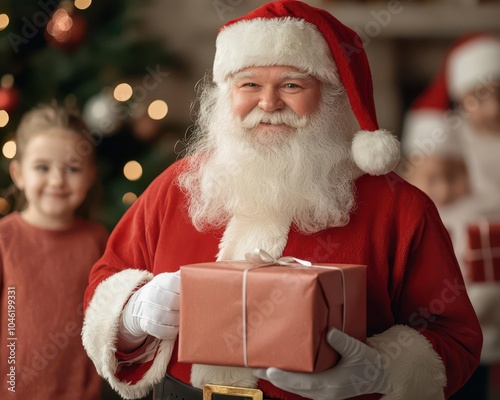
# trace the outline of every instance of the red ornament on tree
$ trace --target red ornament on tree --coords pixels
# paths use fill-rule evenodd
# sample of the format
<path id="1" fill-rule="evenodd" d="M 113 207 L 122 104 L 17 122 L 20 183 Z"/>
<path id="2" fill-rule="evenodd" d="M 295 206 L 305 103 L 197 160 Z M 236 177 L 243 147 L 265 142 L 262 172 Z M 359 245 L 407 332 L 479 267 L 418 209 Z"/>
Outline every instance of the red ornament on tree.
<path id="1" fill-rule="evenodd" d="M 87 30 L 87 24 L 85 19 L 82 15 L 75 13 L 71 7 L 62 6 L 57 10 L 55 11 L 50 21 L 48 22 L 45 34 L 47 41 L 53 46 L 69 51 L 75 50 L 77 48 L 82 44 L 86 36 Z"/>
<path id="2" fill-rule="evenodd" d="M 0 110 L 4 110 L 9 113 L 13 112 L 16 108 L 18 104 L 19 99 L 19 95 L 17 91 L 13 88 L 5 89 L 7 88 L 0 88 Z"/>

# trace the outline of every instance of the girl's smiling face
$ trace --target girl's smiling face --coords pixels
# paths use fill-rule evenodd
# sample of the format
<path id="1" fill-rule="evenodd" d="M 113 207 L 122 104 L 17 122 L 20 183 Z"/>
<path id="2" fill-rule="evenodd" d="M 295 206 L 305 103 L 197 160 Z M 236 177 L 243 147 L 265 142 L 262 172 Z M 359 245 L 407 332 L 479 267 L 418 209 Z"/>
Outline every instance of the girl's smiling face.
<path id="1" fill-rule="evenodd" d="M 24 192 L 28 205 L 22 213 L 23 218 L 34 225 L 47 228 L 59 228 L 68 226 L 72 223 L 76 209 L 83 203 L 96 175 L 96 168 L 92 156 L 85 154 L 80 154 L 85 147 L 81 145 L 85 140 L 82 136 L 64 128 L 52 128 L 33 135 L 27 142 L 21 158 L 12 162 L 11 167 L 11 175 L 17 187 Z"/>

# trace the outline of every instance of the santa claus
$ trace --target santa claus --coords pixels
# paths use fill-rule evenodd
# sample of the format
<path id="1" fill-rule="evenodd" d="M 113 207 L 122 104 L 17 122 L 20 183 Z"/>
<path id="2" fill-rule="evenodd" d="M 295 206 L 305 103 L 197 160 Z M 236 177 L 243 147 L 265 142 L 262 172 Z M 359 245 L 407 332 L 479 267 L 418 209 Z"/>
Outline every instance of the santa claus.
<path id="1" fill-rule="evenodd" d="M 294 0 L 268 3 L 243 17 L 225 24 L 219 33 L 212 77 L 201 92 L 199 116 L 187 156 L 164 171 L 132 206 L 113 231 L 106 252 L 93 268 L 85 300 L 86 312 L 82 342 L 100 374 L 125 398 L 142 398 L 155 384 L 155 399 L 201 399 L 204 383 L 260 388 L 267 399 L 341 399 L 359 397 L 365 399 L 443 399 L 458 389 L 477 367 L 482 342 L 481 331 L 466 293 L 451 244 L 433 203 L 424 194 L 390 172 L 399 159 L 399 143 L 389 132 L 378 129 L 368 62 L 358 36 L 325 11 Z M 289 255 L 315 262 L 367 264 L 367 343 L 363 343 L 333 328 L 328 334 L 328 341 L 343 357 L 334 368 L 320 373 L 300 374 L 271 368 L 258 370 L 218 366 L 192 365 L 178 362 L 176 340 L 178 335 L 180 266 L 197 262 L 238 259 L 255 248 L 264 249 L 274 257 Z"/>

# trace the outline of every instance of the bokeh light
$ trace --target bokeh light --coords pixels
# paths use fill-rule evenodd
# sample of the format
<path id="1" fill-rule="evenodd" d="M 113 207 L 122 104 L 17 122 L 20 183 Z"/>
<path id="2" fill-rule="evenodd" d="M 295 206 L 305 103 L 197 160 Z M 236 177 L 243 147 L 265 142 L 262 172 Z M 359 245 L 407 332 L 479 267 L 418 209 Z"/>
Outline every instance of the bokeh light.
<path id="1" fill-rule="evenodd" d="M 10 20 L 7 14 L 0 14 L 0 31 L 4 30 L 9 24 Z"/>
<path id="2" fill-rule="evenodd" d="M 61 8 L 55 11 L 52 18 L 47 25 L 47 31 L 56 41 L 61 42 L 65 42 L 71 34 L 70 31 L 73 25 L 73 20 L 65 9 Z"/>
<path id="3" fill-rule="evenodd" d="M 5 143 L 2 148 L 2 153 L 4 157 L 10 159 L 14 158 L 16 154 L 17 148 L 15 141 L 11 140 Z"/>
<path id="4" fill-rule="evenodd" d="M 0 110 L 0 128 L 4 127 L 8 124 L 9 120 L 9 114 L 4 110 Z"/>
<path id="5" fill-rule="evenodd" d="M 12 87 L 14 83 L 14 76 L 11 74 L 7 74 L 3 75 L 0 81 L 0 83 L 1 87 L 6 88 L 8 88 L 7 89 Z"/>
<path id="6" fill-rule="evenodd" d="M 137 196 L 135 193 L 131 192 L 128 192 L 124 194 L 122 198 L 122 203 L 125 205 L 130 205 L 136 201 L 137 200 Z"/>
<path id="7" fill-rule="evenodd" d="M 74 5 L 77 9 L 84 10 L 91 6 L 92 0 L 75 0 L 74 3 Z"/>
<path id="8" fill-rule="evenodd" d="M 124 102 L 128 100 L 132 97 L 133 91 L 132 87 L 128 84 L 126 83 L 119 83 L 115 88 L 113 94 L 114 98 L 118 101 Z"/>
<path id="9" fill-rule="evenodd" d="M 1 197 L 0 198 L 0 214 L 2 215 L 6 215 L 9 213 L 10 209 L 10 205 L 8 201 L 5 198 Z"/>
<path id="10" fill-rule="evenodd" d="M 128 180 L 133 181 L 137 180 L 142 176 L 143 170 L 141 165 L 136 161 L 133 160 L 126 163 L 123 170 L 124 175 Z"/>
<path id="11" fill-rule="evenodd" d="M 156 120 L 160 120 L 164 118 L 167 114 L 168 112 L 168 106 L 166 102 L 162 100 L 155 100 L 149 105 L 148 110 L 148 114 L 152 119 Z"/>

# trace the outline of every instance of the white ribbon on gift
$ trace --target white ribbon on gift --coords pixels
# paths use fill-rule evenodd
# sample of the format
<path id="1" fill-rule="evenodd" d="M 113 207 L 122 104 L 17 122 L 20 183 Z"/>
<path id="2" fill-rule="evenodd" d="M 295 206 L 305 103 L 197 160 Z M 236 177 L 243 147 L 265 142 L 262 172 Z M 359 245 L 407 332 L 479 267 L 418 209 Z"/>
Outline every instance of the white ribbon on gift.
<path id="1" fill-rule="evenodd" d="M 339 270 L 341 274 L 343 293 L 343 316 L 342 331 L 345 331 L 346 299 L 345 282 L 345 278 L 343 269 L 333 266 L 322 266 L 314 265 L 308 261 L 289 256 L 283 257 L 276 259 L 262 249 L 255 249 L 254 251 L 245 253 L 245 260 L 252 263 L 264 263 L 246 268 L 243 272 L 242 283 L 242 321 L 243 357 L 244 366 L 248 368 L 247 335 L 246 319 L 247 275 L 250 270 L 258 268 L 280 265 L 280 266 L 301 267 L 309 267 Z"/>
<path id="2" fill-rule="evenodd" d="M 480 242 L 481 248 L 477 249 L 470 249 L 467 253 L 467 259 L 471 261 L 482 260 L 484 261 L 485 276 L 485 280 L 491 282 L 495 281 L 494 264 L 493 260 L 500 257 L 500 248 L 496 247 L 492 248 L 490 241 L 490 224 L 487 219 L 480 219 L 477 223 L 480 235 Z"/>

